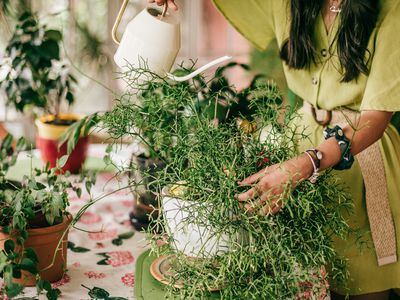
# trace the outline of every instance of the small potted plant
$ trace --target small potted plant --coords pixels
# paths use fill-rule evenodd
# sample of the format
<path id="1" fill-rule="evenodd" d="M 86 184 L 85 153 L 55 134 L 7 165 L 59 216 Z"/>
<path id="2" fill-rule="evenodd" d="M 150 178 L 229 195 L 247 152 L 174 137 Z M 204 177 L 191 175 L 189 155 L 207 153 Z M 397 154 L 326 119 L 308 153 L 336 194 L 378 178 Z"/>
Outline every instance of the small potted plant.
<path id="1" fill-rule="evenodd" d="M 76 81 L 69 71 L 67 65 L 62 62 L 60 55 L 60 43 L 62 39 L 61 31 L 47 28 L 40 24 L 35 14 L 26 10 L 19 18 L 12 36 L 5 50 L 5 55 L 3 67 L 7 69 L 6 74 L 0 84 L 6 95 L 6 105 L 15 107 L 17 111 L 26 112 L 32 109 L 40 113 L 35 122 L 38 130 L 37 137 L 37 146 L 41 151 L 43 160 L 50 163 L 50 167 L 55 167 L 57 159 L 66 154 L 66 145 L 58 146 L 58 139 L 70 126 L 82 118 L 81 114 L 61 113 L 63 103 L 70 105 L 74 102 L 73 85 Z M 73 152 L 62 170 L 76 172 L 80 169 L 86 157 L 88 142 L 88 137 L 82 137 L 78 142 Z"/>
<path id="2" fill-rule="evenodd" d="M 11 145 L 12 138 L 10 135 L 5 138 L 0 147 L 0 275 L 3 279 L 2 292 L 11 298 L 21 293 L 25 286 L 36 286 L 39 292 L 45 290 L 49 299 L 56 299 L 60 291 L 51 287 L 50 283 L 61 279 L 65 272 L 67 265 L 67 250 L 68 230 L 73 219 L 66 209 L 69 205 L 67 189 L 73 189 L 80 195 L 80 188 L 67 179 L 68 173 L 58 174 L 61 166 L 66 160 L 66 156 L 60 159 L 56 168 L 50 169 L 47 164 L 43 169 L 31 170 L 31 176 L 25 176 L 21 182 L 14 182 L 7 180 L 7 171 L 16 161 L 19 152 L 25 149 L 25 143 L 23 139 L 17 140 L 15 152 Z"/>
<path id="3" fill-rule="evenodd" d="M 291 186 L 285 187 L 281 199 L 285 205 L 277 215 L 262 216 L 243 208 L 235 196 L 244 191 L 238 181 L 268 166 L 278 164 L 297 155 L 297 142 L 307 138 L 302 129 L 293 127 L 292 122 L 297 116 L 295 112 L 285 109 L 280 93 L 274 84 L 259 78 L 255 82 L 244 104 L 246 114 L 239 112 L 233 117 L 214 122 L 209 110 L 217 112 L 215 105 L 222 97 L 221 89 L 229 90 L 229 99 L 238 99 L 239 93 L 225 83 L 214 93 L 209 93 L 204 105 L 200 105 L 202 91 L 208 88 L 195 80 L 189 83 L 172 83 L 149 72 L 135 69 L 125 75 L 130 87 L 135 87 L 119 100 L 113 109 L 100 118 L 104 127 L 115 137 L 131 135 L 147 141 L 143 130 L 149 131 L 157 139 L 149 145 L 152 151 L 157 144 L 157 152 L 165 165 L 163 169 L 152 172 L 152 186 L 160 192 L 158 199 L 162 213 L 154 219 L 149 231 L 153 251 L 160 259 L 152 268 L 159 280 L 167 285 L 167 296 L 189 299 L 210 297 L 212 291 L 220 290 L 219 296 L 223 299 L 296 299 L 307 293 L 319 297 L 327 293 L 328 279 L 336 281 L 346 276 L 344 262 L 332 246 L 332 241 L 336 236 L 344 238 L 350 229 L 342 216 L 343 210 L 350 210 L 351 206 L 346 193 L 329 171 L 321 175 L 316 185 L 304 180 L 293 191 Z M 142 99 L 151 110 L 144 113 L 141 105 L 136 104 L 136 96 L 140 98 L 143 91 L 148 94 Z M 136 77 L 131 75 L 145 72 L 147 81 L 135 81 Z M 161 81 L 162 91 L 148 89 L 153 85 L 159 85 Z M 173 116 L 161 127 L 164 116 Z M 127 171 L 135 171 L 137 167 L 131 166 Z M 224 117 L 230 114 L 229 105 Z M 161 265 L 167 269 L 156 268 Z"/>

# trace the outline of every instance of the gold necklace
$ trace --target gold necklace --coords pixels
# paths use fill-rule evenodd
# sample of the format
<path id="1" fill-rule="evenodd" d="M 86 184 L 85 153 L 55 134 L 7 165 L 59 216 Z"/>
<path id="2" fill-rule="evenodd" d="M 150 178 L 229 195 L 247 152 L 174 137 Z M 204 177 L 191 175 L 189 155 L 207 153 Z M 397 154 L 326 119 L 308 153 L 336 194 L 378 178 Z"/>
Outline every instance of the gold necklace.
<path id="1" fill-rule="evenodd" d="M 333 12 L 334 13 L 340 13 L 341 11 L 341 3 L 335 4 L 339 1 L 336 0 L 332 0 L 334 1 L 330 1 L 329 7 L 329 11 Z"/>

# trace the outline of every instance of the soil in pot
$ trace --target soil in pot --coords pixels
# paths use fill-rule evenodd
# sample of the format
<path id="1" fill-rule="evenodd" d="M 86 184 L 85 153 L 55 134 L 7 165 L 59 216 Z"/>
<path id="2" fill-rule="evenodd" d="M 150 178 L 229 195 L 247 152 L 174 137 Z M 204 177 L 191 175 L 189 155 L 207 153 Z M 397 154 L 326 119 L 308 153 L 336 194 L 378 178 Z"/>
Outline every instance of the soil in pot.
<path id="1" fill-rule="evenodd" d="M 69 126 L 75 123 L 77 120 L 60 119 L 56 118 L 57 119 L 46 121 L 45 124 L 47 124 L 61 126 Z"/>
<path id="2" fill-rule="evenodd" d="M 25 248 L 33 248 L 38 258 L 38 267 L 39 273 L 42 279 L 52 282 L 60 280 L 63 276 L 67 266 L 67 251 L 68 233 L 65 234 L 59 247 L 57 247 L 60 239 L 72 220 L 72 216 L 68 215 L 64 219 L 62 223 L 41 228 L 32 228 L 28 229 L 28 237 L 24 245 Z M 36 281 L 35 276 L 26 271 L 22 271 L 22 275 L 20 279 L 14 279 L 16 283 L 22 284 L 26 286 L 36 286 Z M 3 250 L 5 240 L 10 239 L 10 235 L 5 233 L 0 230 L 0 246 Z M 54 253 L 55 255 L 54 265 L 52 264 Z"/>
<path id="3" fill-rule="evenodd" d="M 55 167 L 58 159 L 67 153 L 67 142 L 60 147 L 58 147 L 58 140 L 70 126 L 81 118 L 81 116 L 72 114 L 60 114 L 57 118 L 51 114 L 40 118 L 35 121 L 38 131 L 36 142 L 37 148 L 40 149 L 42 159 L 45 163 L 49 162 L 50 167 Z M 62 169 L 65 171 L 69 171 L 73 173 L 78 173 L 86 159 L 89 142 L 89 137 L 81 137 L 78 142 L 75 148 L 70 155 L 66 163 Z"/>

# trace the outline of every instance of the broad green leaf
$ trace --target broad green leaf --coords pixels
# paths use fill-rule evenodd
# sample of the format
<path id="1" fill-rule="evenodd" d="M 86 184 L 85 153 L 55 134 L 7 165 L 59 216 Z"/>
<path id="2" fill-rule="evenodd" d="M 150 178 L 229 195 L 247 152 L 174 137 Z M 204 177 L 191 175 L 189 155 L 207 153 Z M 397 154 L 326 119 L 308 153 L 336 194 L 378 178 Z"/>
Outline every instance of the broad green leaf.
<path id="1" fill-rule="evenodd" d="M 12 298 L 16 296 L 21 293 L 24 288 L 24 286 L 19 284 L 13 283 L 9 284 L 7 284 L 5 290 L 6 288 L 6 293 L 9 298 Z"/>
<path id="2" fill-rule="evenodd" d="M 14 266 L 13 269 L 13 277 L 16 278 L 21 278 L 21 270 L 18 266 Z"/>
<path id="3" fill-rule="evenodd" d="M 89 195 L 92 187 L 92 182 L 88 181 L 85 182 L 85 187 L 88 194 L 89 192 Z"/>
<path id="4" fill-rule="evenodd" d="M 64 155 L 58 159 L 57 162 L 57 168 L 63 168 L 65 165 L 69 157 L 69 155 Z"/>
<path id="5" fill-rule="evenodd" d="M 109 144 L 106 148 L 106 153 L 111 153 L 113 150 L 113 144 Z"/>
<path id="6" fill-rule="evenodd" d="M 16 149 L 18 152 L 21 151 L 25 151 L 27 148 L 27 144 L 25 138 L 21 137 L 22 138 L 19 138 L 16 144 Z"/>
<path id="7" fill-rule="evenodd" d="M 105 155 L 103 158 L 103 160 L 106 165 L 110 165 L 112 163 L 111 159 L 109 155 Z"/>
<path id="8" fill-rule="evenodd" d="M 117 239 L 113 239 L 112 242 L 113 245 L 119 246 L 123 244 L 123 240 L 119 238 L 115 238 Z"/>
<path id="9" fill-rule="evenodd" d="M 88 293 L 89 296 L 96 299 L 108 299 L 108 298 L 110 294 L 105 290 L 99 287 L 93 287 Z"/>
<path id="10" fill-rule="evenodd" d="M 55 289 L 51 289 L 51 290 L 47 292 L 46 297 L 47 295 L 48 300 L 57 300 L 60 294 L 61 294 L 61 290 L 57 288 Z"/>
<path id="11" fill-rule="evenodd" d="M 108 265 L 107 260 L 108 262 L 108 258 L 106 258 L 97 262 L 97 265 Z"/>
<path id="12" fill-rule="evenodd" d="M 4 251 L 5 249 L 6 253 L 10 253 L 10 252 L 14 251 L 15 247 L 15 244 L 13 240 L 6 240 L 4 244 Z"/>
<path id="13" fill-rule="evenodd" d="M 5 138 L 3 140 L 1 144 L 1 145 L 0 149 L 9 150 L 11 147 L 13 140 L 13 136 L 11 134 L 7 134 Z"/>
<path id="14" fill-rule="evenodd" d="M 73 151 L 75 147 L 78 142 L 81 135 L 81 131 L 83 126 L 85 122 L 85 117 L 77 122 L 78 124 L 75 129 L 72 133 L 68 140 L 67 149 L 67 153 L 69 154 Z"/>
<path id="15" fill-rule="evenodd" d="M 38 258 L 35 251 L 31 248 L 26 248 L 25 251 L 25 256 L 34 262 L 38 262 Z"/>
<path id="16" fill-rule="evenodd" d="M 79 199 L 81 197 L 82 193 L 82 189 L 80 188 L 76 188 L 76 190 L 75 191 Z"/>
<path id="17" fill-rule="evenodd" d="M 134 232 L 133 231 L 124 233 L 118 235 L 118 238 L 123 239 L 128 239 L 134 236 Z"/>
<path id="18" fill-rule="evenodd" d="M 28 258 L 23 258 L 20 264 L 21 269 L 24 270 L 28 271 L 33 274 L 37 274 L 37 264 L 32 260 Z"/>
<path id="19" fill-rule="evenodd" d="M 60 41 L 62 39 L 62 35 L 60 31 L 56 30 L 46 30 L 44 35 L 45 37 L 46 38 L 51 39 L 56 41 Z"/>
<path id="20" fill-rule="evenodd" d="M 4 251 L 0 250 L 0 273 L 2 273 L 4 269 L 7 264 L 8 257 L 7 256 Z"/>
<path id="21" fill-rule="evenodd" d="M 37 190 L 37 191 L 46 189 L 46 185 L 43 184 L 39 182 L 36 182 L 35 190 Z"/>
<path id="22" fill-rule="evenodd" d="M 83 253 L 88 252 L 91 250 L 83 247 L 73 247 L 75 248 L 70 248 L 71 251 L 78 253 Z"/>

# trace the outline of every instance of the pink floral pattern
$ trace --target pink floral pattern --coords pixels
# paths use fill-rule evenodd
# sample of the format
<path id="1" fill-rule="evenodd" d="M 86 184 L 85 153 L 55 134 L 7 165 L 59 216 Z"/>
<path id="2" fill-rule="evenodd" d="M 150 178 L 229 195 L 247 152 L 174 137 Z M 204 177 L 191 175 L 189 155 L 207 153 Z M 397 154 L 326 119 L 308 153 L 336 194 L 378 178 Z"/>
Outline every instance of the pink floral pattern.
<path id="1" fill-rule="evenodd" d="M 121 276 L 121 280 L 124 285 L 128 287 L 134 287 L 135 277 L 134 278 L 134 273 L 126 273 L 122 278 Z"/>
<path id="2" fill-rule="evenodd" d="M 86 275 L 88 278 L 93 279 L 91 278 L 96 279 L 101 279 L 106 277 L 106 274 L 102 272 L 90 271 L 86 272 L 83 274 Z"/>
<path id="3" fill-rule="evenodd" d="M 66 285 L 64 284 L 68 284 L 71 280 L 71 277 L 66 273 L 65 273 L 62 279 L 56 282 L 52 283 L 52 287 L 55 288 L 56 288 Z"/>
<path id="4" fill-rule="evenodd" d="M 118 232 L 117 229 L 106 229 L 105 231 L 97 232 L 92 232 L 88 233 L 89 238 L 96 241 L 108 240 L 112 239 L 116 237 Z"/>
<path id="5" fill-rule="evenodd" d="M 130 252 L 128 251 L 112 251 L 114 252 L 110 252 L 106 253 L 107 258 L 108 257 L 106 261 L 107 264 L 112 266 L 113 267 L 117 267 L 130 264 L 134 262 L 134 258 Z"/>
<path id="6" fill-rule="evenodd" d="M 102 219 L 100 215 L 92 213 L 93 212 L 85 212 L 78 221 L 84 224 L 93 224 L 101 222 Z"/>

